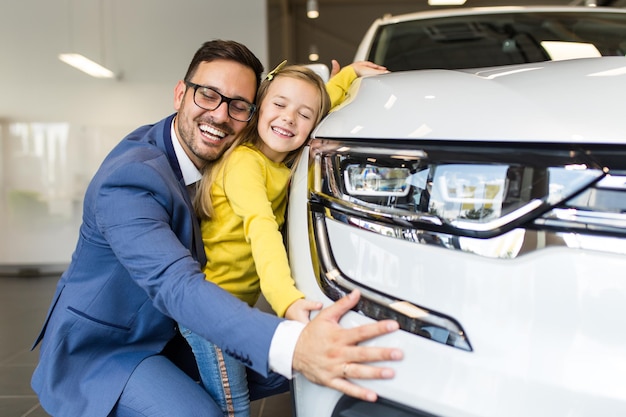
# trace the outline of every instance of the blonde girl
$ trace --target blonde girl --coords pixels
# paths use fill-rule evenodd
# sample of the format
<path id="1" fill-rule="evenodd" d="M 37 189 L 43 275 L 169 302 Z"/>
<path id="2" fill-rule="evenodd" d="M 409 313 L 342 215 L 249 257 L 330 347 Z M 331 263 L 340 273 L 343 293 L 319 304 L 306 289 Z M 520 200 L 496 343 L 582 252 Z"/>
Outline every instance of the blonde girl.
<path id="1" fill-rule="evenodd" d="M 203 239 L 208 261 L 204 271 L 206 278 L 252 306 L 257 302 L 261 292 L 277 315 L 288 319 L 307 322 L 311 311 L 321 309 L 321 303 L 303 299 L 304 295 L 296 289 L 290 270 L 281 232 L 285 217 L 288 185 L 293 165 L 307 143 L 313 129 L 330 109 L 330 100 L 324 83 L 319 76 L 307 67 L 294 65 L 287 66 L 283 63 L 269 74 L 259 87 L 257 97 L 258 109 L 235 143 L 223 157 L 204 172 L 196 195 L 195 206 L 200 219 Z M 245 366 L 230 355 L 223 354 L 218 347 L 181 327 L 181 331 L 194 351 L 204 386 L 222 408 L 225 416 L 249 417 L 249 398 Z M 237 352 L 227 352 L 236 357 Z"/>

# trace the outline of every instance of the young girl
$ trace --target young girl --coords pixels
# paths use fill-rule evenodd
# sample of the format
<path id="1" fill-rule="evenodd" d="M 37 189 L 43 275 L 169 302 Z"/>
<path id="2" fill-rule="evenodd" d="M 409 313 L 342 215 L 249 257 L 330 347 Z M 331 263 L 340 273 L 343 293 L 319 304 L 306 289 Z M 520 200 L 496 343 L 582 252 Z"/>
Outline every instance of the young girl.
<path id="1" fill-rule="evenodd" d="M 202 176 L 195 200 L 196 209 L 201 220 L 202 234 L 208 261 L 204 271 L 206 278 L 253 306 L 262 292 L 277 315 L 289 319 L 307 322 L 311 311 L 321 309 L 322 303 L 303 299 L 304 295 L 296 288 L 292 278 L 280 228 L 284 222 L 287 199 L 287 190 L 292 168 L 314 127 L 330 109 L 330 101 L 323 80 L 309 68 L 293 65 L 282 68 L 283 63 L 268 75 L 259 88 L 257 98 L 258 110 L 230 150 Z M 249 417 L 249 398 L 245 365 L 228 354 L 223 354 L 218 347 L 181 326 L 181 330 L 195 354 L 203 385 L 221 407 L 225 416 Z"/>

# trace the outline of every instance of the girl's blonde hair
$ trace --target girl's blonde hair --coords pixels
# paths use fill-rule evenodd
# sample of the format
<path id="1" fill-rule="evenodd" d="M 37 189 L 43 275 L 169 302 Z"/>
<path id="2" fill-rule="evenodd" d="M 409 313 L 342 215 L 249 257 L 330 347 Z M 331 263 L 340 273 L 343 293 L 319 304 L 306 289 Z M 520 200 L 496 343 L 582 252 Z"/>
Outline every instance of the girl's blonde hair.
<path id="1" fill-rule="evenodd" d="M 242 130 L 233 143 L 218 160 L 205 166 L 202 177 L 198 184 L 198 188 L 194 202 L 194 208 L 198 216 L 202 220 L 210 219 L 214 214 L 211 196 L 211 187 L 221 167 L 226 164 L 229 156 L 236 147 L 248 142 L 258 148 L 262 141 L 257 132 L 259 113 L 272 81 L 281 77 L 286 77 L 301 80 L 309 83 L 318 89 L 320 97 L 320 102 L 314 126 L 318 124 L 330 109 L 331 103 L 324 82 L 317 73 L 305 66 L 297 65 L 289 65 L 271 72 L 271 74 L 261 82 L 257 94 L 258 109 L 246 127 Z M 293 170 L 304 146 L 309 143 L 307 139 L 299 148 L 288 153 L 283 162 Z"/>

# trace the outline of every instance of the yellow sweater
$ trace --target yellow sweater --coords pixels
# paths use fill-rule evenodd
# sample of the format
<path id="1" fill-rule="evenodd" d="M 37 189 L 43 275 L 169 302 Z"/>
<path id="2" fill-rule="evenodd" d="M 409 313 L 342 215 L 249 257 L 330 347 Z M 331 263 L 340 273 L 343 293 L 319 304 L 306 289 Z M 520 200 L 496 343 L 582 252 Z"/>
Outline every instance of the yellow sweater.
<path id="1" fill-rule="evenodd" d="M 352 83 L 357 77 L 355 70 L 350 66 L 346 66 L 339 71 L 336 75 L 330 78 L 326 85 L 326 89 L 329 95 L 331 102 L 331 109 L 335 107 L 344 101 L 347 95 L 347 91 Z"/>
<path id="2" fill-rule="evenodd" d="M 205 268 L 206 279 L 212 281 L 250 305 L 255 305 L 261 291 L 278 316 L 283 317 L 287 308 L 295 301 L 305 296 L 296 289 L 291 274 L 280 228 L 284 223 L 287 200 L 287 187 L 290 177 L 290 169 L 283 164 L 271 161 L 252 145 L 242 145 L 235 149 L 219 171 L 211 190 L 214 212 L 212 220 L 202 222 L 201 229 L 208 262 Z"/>

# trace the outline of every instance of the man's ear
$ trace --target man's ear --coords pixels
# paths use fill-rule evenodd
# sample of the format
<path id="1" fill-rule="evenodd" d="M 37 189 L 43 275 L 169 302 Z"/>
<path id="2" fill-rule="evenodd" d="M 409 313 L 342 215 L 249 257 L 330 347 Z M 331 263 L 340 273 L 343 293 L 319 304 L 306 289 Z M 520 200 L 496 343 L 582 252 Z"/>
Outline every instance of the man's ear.
<path id="1" fill-rule="evenodd" d="M 174 108 L 177 112 L 180 109 L 184 95 L 186 91 L 186 86 L 184 82 L 185 81 L 179 80 L 174 89 Z"/>

